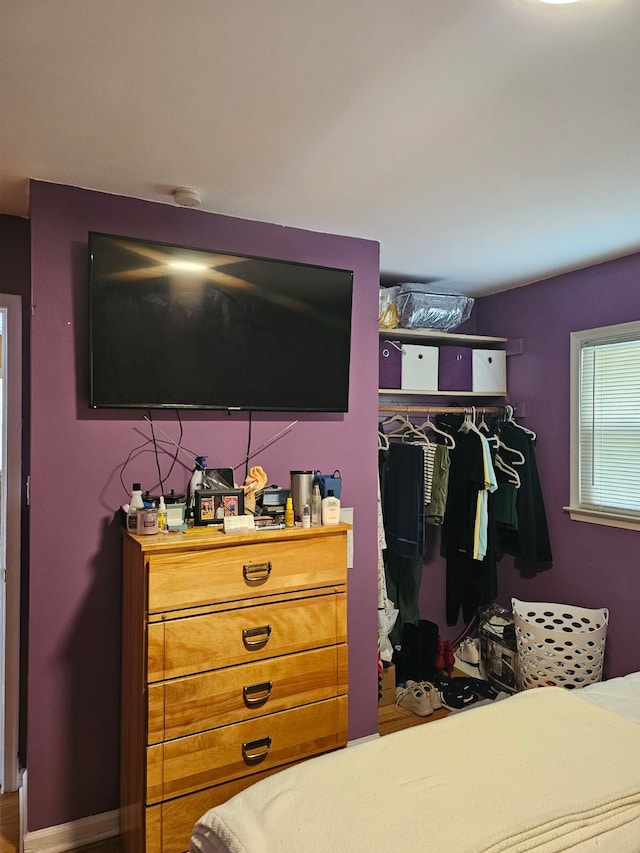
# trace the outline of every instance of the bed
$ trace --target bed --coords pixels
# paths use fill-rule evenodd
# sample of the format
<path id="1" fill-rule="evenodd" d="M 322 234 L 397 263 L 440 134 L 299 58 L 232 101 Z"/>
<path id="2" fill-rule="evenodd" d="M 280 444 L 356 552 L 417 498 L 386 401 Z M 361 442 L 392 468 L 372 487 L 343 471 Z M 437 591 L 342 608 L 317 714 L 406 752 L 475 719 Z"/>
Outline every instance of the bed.
<path id="1" fill-rule="evenodd" d="M 614 853 L 640 852 L 640 672 L 631 676 L 576 691 L 553 687 L 525 691 L 514 696 L 307 761 L 265 779 L 205 814 L 195 825 L 191 842 L 191 853 L 353 853 L 379 851 L 458 853 L 555 853 L 559 851 Z"/>

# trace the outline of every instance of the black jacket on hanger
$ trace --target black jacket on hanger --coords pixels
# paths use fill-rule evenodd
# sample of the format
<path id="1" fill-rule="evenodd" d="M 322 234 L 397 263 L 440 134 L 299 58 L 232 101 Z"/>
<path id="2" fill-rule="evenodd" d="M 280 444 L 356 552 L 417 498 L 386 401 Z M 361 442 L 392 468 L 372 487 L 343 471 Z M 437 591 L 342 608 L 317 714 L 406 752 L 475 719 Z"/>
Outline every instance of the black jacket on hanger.
<path id="1" fill-rule="evenodd" d="M 523 430 L 506 422 L 500 428 L 500 437 L 506 445 L 521 452 L 525 459 L 525 464 L 517 468 L 521 483 L 516 496 L 516 505 L 518 524 L 518 530 L 502 529 L 500 543 L 503 552 L 520 558 L 528 563 L 551 563 L 552 553 L 544 504 L 535 455 L 535 440 Z"/>

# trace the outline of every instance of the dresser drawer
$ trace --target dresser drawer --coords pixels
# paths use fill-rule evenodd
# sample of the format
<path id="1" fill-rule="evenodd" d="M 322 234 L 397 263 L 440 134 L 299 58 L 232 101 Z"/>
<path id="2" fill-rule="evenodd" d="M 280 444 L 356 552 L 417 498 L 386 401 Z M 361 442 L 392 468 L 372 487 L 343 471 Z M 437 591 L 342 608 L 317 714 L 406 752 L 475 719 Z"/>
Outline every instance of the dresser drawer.
<path id="1" fill-rule="evenodd" d="M 208 810 L 227 801 L 231 797 L 255 783 L 293 765 L 293 763 L 276 767 L 173 799 L 146 807 L 147 846 L 145 853 L 188 853 L 191 834 L 196 821 Z"/>
<path id="2" fill-rule="evenodd" d="M 301 707 L 157 745 L 147 747 L 147 801 L 148 805 L 257 772 L 298 760 L 345 745 L 347 726 L 347 697 L 338 698 Z"/>
<path id="3" fill-rule="evenodd" d="M 148 691 L 148 743 L 152 744 L 205 731 L 214 728 L 334 697 L 347 692 L 347 648 L 344 644 L 279 657 L 151 685 Z"/>
<path id="4" fill-rule="evenodd" d="M 264 659 L 285 654 L 346 642 L 346 594 L 333 593 L 304 598 L 153 623 L 148 626 L 148 681 L 153 682 Z"/>
<path id="5" fill-rule="evenodd" d="M 337 585 L 346 583 L 346 535 L 313 539 L 257 543 L 216 549 L 174 554 L 150 554 L 147 559 L 148 571 L 148 613 L 157 613 L 264 595 L 272 595 L 295 590 Z"/>

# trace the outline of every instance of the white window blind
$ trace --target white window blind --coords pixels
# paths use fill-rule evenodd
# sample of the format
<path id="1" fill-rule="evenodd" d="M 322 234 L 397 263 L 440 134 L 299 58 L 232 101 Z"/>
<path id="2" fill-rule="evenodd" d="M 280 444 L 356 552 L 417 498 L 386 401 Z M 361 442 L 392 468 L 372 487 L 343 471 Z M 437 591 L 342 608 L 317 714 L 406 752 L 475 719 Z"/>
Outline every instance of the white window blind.
<path id="1" fill-rule="evenodd" d="M 582 341 L 580 351 L 578 416 L 579 440 L 579 506 L 584 509 L 605 512 L 619 512 L 640 518 L 640 335 L 630 339 L 614 338 Z"/>

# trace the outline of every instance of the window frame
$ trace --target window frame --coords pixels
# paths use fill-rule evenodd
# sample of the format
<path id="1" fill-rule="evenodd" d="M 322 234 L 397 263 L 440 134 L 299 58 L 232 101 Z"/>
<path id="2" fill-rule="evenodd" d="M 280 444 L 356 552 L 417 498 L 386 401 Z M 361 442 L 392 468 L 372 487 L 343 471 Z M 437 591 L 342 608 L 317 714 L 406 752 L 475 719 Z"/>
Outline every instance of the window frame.
<path id="1" fill-rule="evenodd" d="M 627 515 L 622 511 L 605 511 L 590 507 L 585 507 L 580 504 L 579 491 L 580 457 L 579 413 L 580 409 L 580 368 L 582 347 L 587 343 L 607 341 L 637 339 L 640 343 L 640 320 L 630 322 L 570 332 L 570 504 L 563 509 L 569 513 L 572 520 L 598 524 L 633 530 L 640 530 L 640 517 L 633 515 Z"/>

